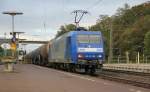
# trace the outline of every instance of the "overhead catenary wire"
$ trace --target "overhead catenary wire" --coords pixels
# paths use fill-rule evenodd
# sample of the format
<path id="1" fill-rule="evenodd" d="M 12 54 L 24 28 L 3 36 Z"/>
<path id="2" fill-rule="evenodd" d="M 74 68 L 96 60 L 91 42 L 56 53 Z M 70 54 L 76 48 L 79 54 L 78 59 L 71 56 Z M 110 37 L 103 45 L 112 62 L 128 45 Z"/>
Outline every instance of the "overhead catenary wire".
<path id="1" fill-rule="evenodd" d="M 75 20 L 74 20 L 76 25 L 76 27 L 79 27 L 79 23 L 83 17 L 83 16 L 88 13 L 89 14 L 89 12 L 87 12 L 94 8 L 96 6 L 103 0 L 99 0 L 97 1 L 92 5 L 86 8 L 85 10 L 74 10 L 72 13 L 75 13 Z M 79 13 L 81 13 L 79 14 Z M 77 19 L 78 18 L 78 20 Z M 79 15 L 80 15 L 80 16 Z"/>
<path id="2" fill-rule="evenodd" d="M 42 27 L 44 28 L 41 28 L 42 33 L 44 31 L 45 33 L 47 28 L 46 27 L 46 18 L 47 20 L 46 13 L 46 7 L 45 2 L 43 2 L 43 0 L 42 1 L 43 3 L 41 3 L 41 6 L 43 10 L 43 12 L 41 16 L 42 22 Z M 43 30 L 42 31 L 42 29 L 43 29 Z"/>
<path id="3" fill-rule="evenodd" d="M 90 6 L 85 9 L 88 11 L 89 11 L 95 7 L 104 0 L 98 0 Z"/>

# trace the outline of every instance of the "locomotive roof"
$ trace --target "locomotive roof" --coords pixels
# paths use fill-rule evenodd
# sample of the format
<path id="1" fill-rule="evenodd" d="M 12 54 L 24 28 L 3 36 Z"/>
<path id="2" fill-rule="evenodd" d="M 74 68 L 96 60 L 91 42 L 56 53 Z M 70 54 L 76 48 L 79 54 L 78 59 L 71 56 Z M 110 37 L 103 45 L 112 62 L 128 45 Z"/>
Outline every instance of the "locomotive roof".
<path id="1" fill-rule="evenodd" d="M 79 34 L 88 35 L 92 34 L 95 35 L 101 35 L 101 32 L 99 31 L 71 31 L 69 32 L 68 32 L 64 34 L 59 37 L 52 40 L 51 41 L 51 42 L 61 39 L 61 38 L 75 35 Z"/>
<path id="2" fill-rule="evenodd" d="M 87 34 L 87 35 L 91 34 L 95 34 L 96 36 L 96 34 L 101 35 L 101 32 L 99 31 L 72 31 L 68 33 L 68 35 L 72 35 L 83 34 Z"/>

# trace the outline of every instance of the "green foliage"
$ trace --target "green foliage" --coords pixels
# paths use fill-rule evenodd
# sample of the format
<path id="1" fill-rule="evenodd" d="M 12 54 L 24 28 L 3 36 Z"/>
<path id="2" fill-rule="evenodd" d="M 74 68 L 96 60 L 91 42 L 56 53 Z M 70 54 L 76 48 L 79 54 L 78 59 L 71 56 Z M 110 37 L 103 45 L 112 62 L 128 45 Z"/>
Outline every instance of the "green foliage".
<path id="1" fill-rule="evenodd" d="M 60 31 L 58 31 L 55 38 L 56 38 L 62 35 L 67 32 L 74 31 L 76 30 L 76 26 L 73 24 L 67 24 L 69 25 L 62 26 L 60 27 Z M 79 29 L 88 30 L 86 28 L 82 27 L 78 27 Z"/>
<path id="2" fill-rule="evenodd" d="M 0 56 L 1 58 L 3 54 L 3 50 L 0 45 Z"/>
<path id="3" fill-rule="evenodd" d="M 103 35 L 104 45 L 106 53 L 106 56 L 108 56 L 108 54 L 109 48 L 108 50 L 109 44 L 109 40 L 110 26 L 111 18 L 107 15 L 100 15 L 98 21 L 97 19 L 97 23 L 89 28 L 90 31 L 101 31 Z"/>
<path id="4" fill-rule="evenodd" d="M 150 55 L 150 31 L 148 32 L 147 32 L 145 36 L 144 43 L 145 47 L 143 48 L 146 50 L 144 50 L 147 55 Z"/>
<path id="5" fill-rule="evenodd" d="M 0 52 L 3 50 L 1 46 L 0 47 Z"/>
<path id="6" fill-rule="evenodd" d="M 89 28 L 90 30 L 95 31 L 100 31 L 103 33 L 104 37 L 105 44 L 106 50 L 106 55 L 108 55 L 109 49 L 109 42 L 110 30 L 113 30 L 113 48 L 118 48 L 121 50 L 121 54 L 124 54 L 125 51 L 129 51 L 131 57 L 134 56 L 137 51 L 139 51 L 139 47 L 142 51 L 143 50 L 145 46 L 146 53 L 150 51 L 147 49 L 149 45 L 148 44 L 147 46 L 148 42 L 145 37 L 146 37 L 145 34 L 149 35 L 148 34 L 148 31 L 150 31 L 150 3 L 148 2 L 146 2 L 146 3 L 129 8 L 131 7 L 127 4 L 125 4 L 123 8 L 120 8 L 118 9 L 116 14 L 110 17 L 106 15 L 100 15 L 100 17 L 97 21 L 97 23 Z M 143 51 L 140 52 L 143 53 Z"/>
<path id="7" fill-rule="evenodd" d="M 56 38 L 67 32 L 72 31 L 76 29 L 76 26 L 73 24 L 67 24 L 69 25 L 62 26 L 60 27 L 60 31 L 57 32 L 56 37 Z"/>
<path id="8" fill-rule="evenodd" d="M 100 31 L 102 32 L 104 41 L 106 56 L 108 56 L 109 48 L 110 30 L 113 30 L 113 48 L 118 49 L 121 51 L 121 55 L 124 55 L 126 51 L 129 51 L 130 57 L 135 59 L 135 57 L 136 53 L 140 51 L 141 54 L 150 54 L 150 15 L 150 3 L 148 2 L 139 5 L 129 8 L 131 7 L 127 4 L 125 4 L 123 8 L 120 8 L 118 9 L 116 14 L 112 16 L 104 15 L 100 15 L 95 25 L 90 26 L 89 29 L 91 31 Z M 76 29 L 75 25 L 71 24 L 68 25 L 62 26 L 61 26 L 59 31 L 58 32 L 56 37 L 57 37 L 67 32 L 72 31 Z"/>

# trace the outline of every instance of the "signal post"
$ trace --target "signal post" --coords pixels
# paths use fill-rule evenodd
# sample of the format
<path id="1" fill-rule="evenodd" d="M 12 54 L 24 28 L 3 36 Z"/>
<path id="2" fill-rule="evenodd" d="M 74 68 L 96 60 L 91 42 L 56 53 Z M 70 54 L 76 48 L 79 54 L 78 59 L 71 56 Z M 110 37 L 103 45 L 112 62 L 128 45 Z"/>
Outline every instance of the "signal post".
<path id="1" fill-rule="evenodd" d="M 5 14 L 12 16 L 12 32 L 10 34 L 12 35 L 11 44 L 10 42 L 10 47 L 12 54 L 12 56 L 7 56 L 7 55 L 2 58 L 3 63 L 4 61 L 5 67 L 4 71 L 8 72 L 12 72 L 14 69 L 13 65 L 16 61 L 16 50 L 17 46 L 16 39 L 16 33 L 14 31 L 14 16 L 18 15 L 22 15 L 24 13 L 21 12 L 11 11 L 7 11 L 2 13 Z"/>
<path id="2" fill-rule="evenodd" d="M 12 72 L 14 69 L 13 65 L 16 61 L 16 37 L 14 33 L 10 43 L 3 43 L 3 46 L 2 47 L 5 51 L 10 50 L 11 50 L 11 55 L 8 55 L 6 51 L 5 54 L 2 59 L 2 61 L 4 64 L 4 71 L 7 72 Z"/>

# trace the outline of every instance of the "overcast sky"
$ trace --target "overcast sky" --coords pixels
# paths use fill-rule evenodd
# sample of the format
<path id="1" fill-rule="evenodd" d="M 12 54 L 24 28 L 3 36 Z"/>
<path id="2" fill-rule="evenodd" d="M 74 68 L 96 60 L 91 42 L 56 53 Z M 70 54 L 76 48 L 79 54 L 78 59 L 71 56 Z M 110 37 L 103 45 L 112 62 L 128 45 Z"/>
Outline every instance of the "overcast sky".
<path id="1" fill-rule="evenodd" d="M 81 22 L 80 25 L 87 27 L 95 23 L 99 16 L 100 15 L 106 14 L 111 16 L 112 15 L 116 13 L 116 11 L 119 7 L 123 7 L 124 4 L 127 3 L 131 6 L 137 5 L 145 2 L 150 0 L 0 0 L 0 37 L 3 37 L 5 32 L 8 34 L 12 31 L 11 24 L 11 17 L 8 15 L 1 14 L 3 13 L 1 12 L 8 11 L 15 11 L 22 12 L 25 14 L 15 16 L 15 31 L 25 32 L 25 34 L 20 36 L 22 36 L 22 38 L 24 38 L 32 40 L 49 40 L 53 38 L 61 25 L 63 25 L 73 23 L 74 19 L 74 15 L 70 13 L 74 10 L 80 9 L 84 10 L 88 10 L 90 13 L 90 14 L 85 16 Z M 9 35 L 6 36 L 9 37 Z"/>

